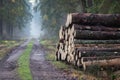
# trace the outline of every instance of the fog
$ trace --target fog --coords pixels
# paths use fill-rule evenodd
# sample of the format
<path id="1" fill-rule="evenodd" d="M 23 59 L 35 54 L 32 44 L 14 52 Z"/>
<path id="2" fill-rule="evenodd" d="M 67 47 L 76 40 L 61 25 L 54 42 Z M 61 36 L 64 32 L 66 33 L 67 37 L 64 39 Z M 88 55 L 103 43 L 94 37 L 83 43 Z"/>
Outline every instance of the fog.
<path id="1" fill-rule="evenodd" d="M 39 10 L 38 12 L 34 11 L 34 7 L 38 4 L 38 1 L 35 2 L 34 0 L 30 0 L 31 6 L 31 12 L 33 16 L 32 20 L 30 24 L 30 29 L 31 27 L 30 32 L 30 34 L 32 38 L 39 38 L 44 34 L 42 30 L 41 29 L 41 18 Z"/>

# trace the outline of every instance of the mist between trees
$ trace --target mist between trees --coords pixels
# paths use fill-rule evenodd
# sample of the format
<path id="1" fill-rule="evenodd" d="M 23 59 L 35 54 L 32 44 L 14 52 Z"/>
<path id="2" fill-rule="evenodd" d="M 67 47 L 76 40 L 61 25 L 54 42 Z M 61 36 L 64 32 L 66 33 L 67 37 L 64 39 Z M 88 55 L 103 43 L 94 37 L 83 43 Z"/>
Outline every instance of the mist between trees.
<path id="1" fill-rule="evenodd" d="M 80 12 L 100 13 L 120 13 L 120 1 L 118 0 L 36 0 L 36 4 L 37 4 L 34 8 L 35 11 L 39 11 L 40 12 L 41 24 L 42 29 L 44 31 L 45 35 L 44 33 L 41 37 L 45 38 L 43 39 L 50 38 L 57 38 L 58 34 L 58 31 L 61 25 L 65 23 L 67 14 L 69 13 Z M 3 39 L 11 39 L 16 37 L 17 38 L 23 37 L 30 36 L 30 23 L 32 19 L 32 15 L 30 10 L 31 6 L 31 3 L 29 3 L 29 0 L 0 0 L 0 38 Z"/>
<path id="2" fill-rule="evenodd" d="M 25 33 L 25 28 L 30 28 L 25 26 L 29 24 L 26 23 L 30 22 L 30 21 L 32 18 L 32 16 L 29 10 L 30 8 L 28 1 L 29 0 L 0 0 L 0 38 L 3 39 L 12 39 L 14 37 L 18 37 L 18 39 L 21 35 L 28 36 L 26 35 L 30 33 Z"/>

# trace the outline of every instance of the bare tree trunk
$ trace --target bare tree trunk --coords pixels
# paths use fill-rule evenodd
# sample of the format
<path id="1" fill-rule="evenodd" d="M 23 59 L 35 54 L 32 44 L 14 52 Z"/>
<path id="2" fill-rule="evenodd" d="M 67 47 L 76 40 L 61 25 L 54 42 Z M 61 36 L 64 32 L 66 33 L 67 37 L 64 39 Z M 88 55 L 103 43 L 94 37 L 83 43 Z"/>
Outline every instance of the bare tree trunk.
<path id="1" fill-rule="evenodd" d="M 86 9 L 86 0 L 81 0 L 81 2 L 82 12 L 87 12 Z"/>
<path id="2" fill-rule="evenodd" d="M 115 40 L 120 39 L 120 32 L 114 32 L 110 31 L 112 32 L 106 31 L 94 31 L 80 30 L 76 30 L 75 35 L 74 34 L 75 39 L 79 39 L 90 40 Z"/>
<path id="3" fill-rule="evenodd" d="M 110 26 L 119 27 L 120 25 L 120 14 L 99 14 L 85 13 L 72 13 L 70 14 L 69 14 L 68 18 L 67 16 L 66 27 L 67 27 L 71 25 L 71 24 L 75 24 L 88 25 L 97 25 Z"/>
<path id="4" fill-rule="evenodd" d="M 92 7 L 93 3 L 93 0 L 86 0 L 87 4 L 87 6 L 88 8 Z"/>
<path id="5" fill-rule="evenodd" d="M 2 39 L 2 29 L 3 31 L 2 26 L 2 18 L 0 16 L 0 35 Z"/>
<path id="6" fill-rule="evenodd" d="M 114 28 L 103 26 L 93 26 L 85 25 L 81 25 L 73 24 L 72 28 L 73 30 L 71 31 L 80 30 L 85 30 L 98 31 L 120 31 L 120 28 L 116 28 L 112 27 Z"/>
<path id="7" fill-rule="evenodd" d="M 2 19 L 2 15 L 0 13 L 0 35 L 2 39 L 2 35 L 3 25 L 2 22 L 3 24 Z M 0 8 L 4 7 L 3 6 L 3 0 L 0 0 Z"/>
<path id="8" fill-rule="evenodd" d="M 7 25 L 5 21 L 3 21 L 3 28 L 2 32 L 3 36 L 2 38 L 4 39 L 8 39 L 8 34 L 7 29 Z"/>

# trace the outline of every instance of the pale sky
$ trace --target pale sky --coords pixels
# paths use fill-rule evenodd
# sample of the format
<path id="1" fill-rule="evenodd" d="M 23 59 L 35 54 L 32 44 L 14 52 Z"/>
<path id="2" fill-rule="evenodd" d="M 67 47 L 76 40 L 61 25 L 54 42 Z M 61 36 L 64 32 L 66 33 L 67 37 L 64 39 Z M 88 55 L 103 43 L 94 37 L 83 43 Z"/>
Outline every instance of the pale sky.
<path id="1" fill-rule="evenodd" d="M 34 3 L 36 1 L 34 0 L 29 0 L 29 2 Z"/>
<path id="2" fill-rule="evenodd" d="M 40 12 L 35 12 L 32 8 L 32 11 L 31 12 L 33 16 L 32 21 L 30 27 L 31 27 L 31 31 L 29 32 L 31 32 L 31 36 L 35 38 L 39 38 L 43 33 L 41 30 L 41 21 Z M 35 3 L 36 0 L 30 0 L 28 1 L 32 3 L 32 7 L 36 6 L 34 5 L 38 3 Z"/>

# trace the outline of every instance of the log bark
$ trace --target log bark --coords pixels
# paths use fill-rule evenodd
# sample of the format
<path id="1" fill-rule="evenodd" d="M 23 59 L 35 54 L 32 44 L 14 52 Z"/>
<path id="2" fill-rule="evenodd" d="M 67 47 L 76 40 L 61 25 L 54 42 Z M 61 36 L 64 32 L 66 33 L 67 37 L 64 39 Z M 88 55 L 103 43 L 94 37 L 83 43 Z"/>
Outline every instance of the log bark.
<path id="1" fill-rule="evenodd" d="M 73 48 L 75 49 L 75 48 L 87 50 L 88 49 L 94 49 L 92 50 L 97 49 L 120 49 L 120 44 L 106 44 L 108 45 L 104 44 L 73 44 Z"/>
<path id="2" fill-rule="evenodd" d="M 98 52 L 102 51 L 113 52 L 120 52 L 120 48 L 119 47 L 117 48 L 98 48 L 86 47 L 80 47 L 82 48 L 78 48 L 75 50 L 82 52 L 94 51 Z"/>
<path id="3" fill-rule="evenodd" d="M 59 31 L 59 39 L 64 39 L 65 31 L 65 27 L 63 26 L 62 25 Z"/>
<path id="4" fill-rule="evenodd" d="M 74 36 L 75 39 L 79 39 L 90 40 L 115 40 L 120 39 L 120 32 L 116 32 L 102 31 L 95 31 L 81 30 L 76 30 Z"/>
<path id="5" fill-rule="evenodd" d="M 120 44 L 120 40 L 74 40 L 74 44 Z"/>
<path id="6" fill-rule="evenodd" d="M 69 27 L 69 25 L 73 24 L 77 24 L 90 25 L 97 25 L 110 26 L 119 27 L 120 25 L 120 14 L 99 14 L 85 13 L 71 13 L 71 15 L 70 13 L 66 22 L 66 26 Z"/>
<path id="7" fill-rule="evenodd" d="M 104 57 L 100 56 L 102 57 L 82 57 L 81 59 L 81 63 L 89 61 L 100 60 L 104 60 L 104 59 L 108 60 L 113 59 L 120 58 L 120 56 L 110 56 Z"/>
<path id="8" fill-rule="evenodd" d="M 86 59 L 88 58 L 84 58 L 80 59 L 82 60 L 81 62 L 83 66 L 83 67 L 85 71 L 87 67 L 90 66 L 94 66 L 94 65 L 102 67 L 109 66 L 120 66 L 120 57 L 115 57 L 117 58 L 113 57 L 114 58 L 110 57 L 112 58 L 106 59 L 105 58 L 100 60 L 97 59 L 95 60 L 96 59 L 92 60 L 87 61 L 89 60 L 85 61 L 83 60 Z"/>
<path id="9" fill-rule="evenodd" d="M 65 61 L 66 57 L 67 54 L 61 49 L 59 49 L 58 52 L 60 54 L 62 62 L 63 61 Z"/>
<path id="10" fill-rule="evenodd" d="M 65 61 L 79 67 L 79 66 L 83 65 L 83 66 L 85 70 L 87 66 L 95 65 L 106 66 L 120 65 L 120 62 L 117 63 L 118 60 L 120 60 L 120 22 L 120 14 L 113 14 L 115 15 L 109 14 L 100 14 L 82 13 L 71 13 L 73 14 L 69 14 L 66 23 L 66 27 L 62 26 L 59 32 L 59 38 L 60 38 L 59 42 L 57 46 L 56 56 L 56 60 Z"/>
<path id="11" fill-rule="evenodd" d="M 79 56 L 82 57 L 101 57 L 114 56 L 120 56 L 120 52 L 114 51 L 84 51 L 82 52 L 83 51 L 79 52 Z"/>
<path id="12" fill-rule="evenodd" d="M 112 28 L 108 26 L 109 27 L 99 25 L 97 26 L 98 25 L 94 26 L 84 25 L 80 25 L 74 24 L 73 25 L 71 29 L 72 31 L 79 30 L 85 30 L 98 31 L 120 31 L 120 28 L 116 28 L 112 27 Z"/>
<path id="13" fill-rule="evenodd" d="M 72 63 L 73 65 L 74 57 L 72 54 L 67 54 L 66 56 L 66 60 L 68 63 Z"/>
<path id="14" fill-rule="evenodd" d="M 58 50 L 57 52 L 56 50 L 56 59 L 57 61 L 61 61 L 61 55 Z"/>

